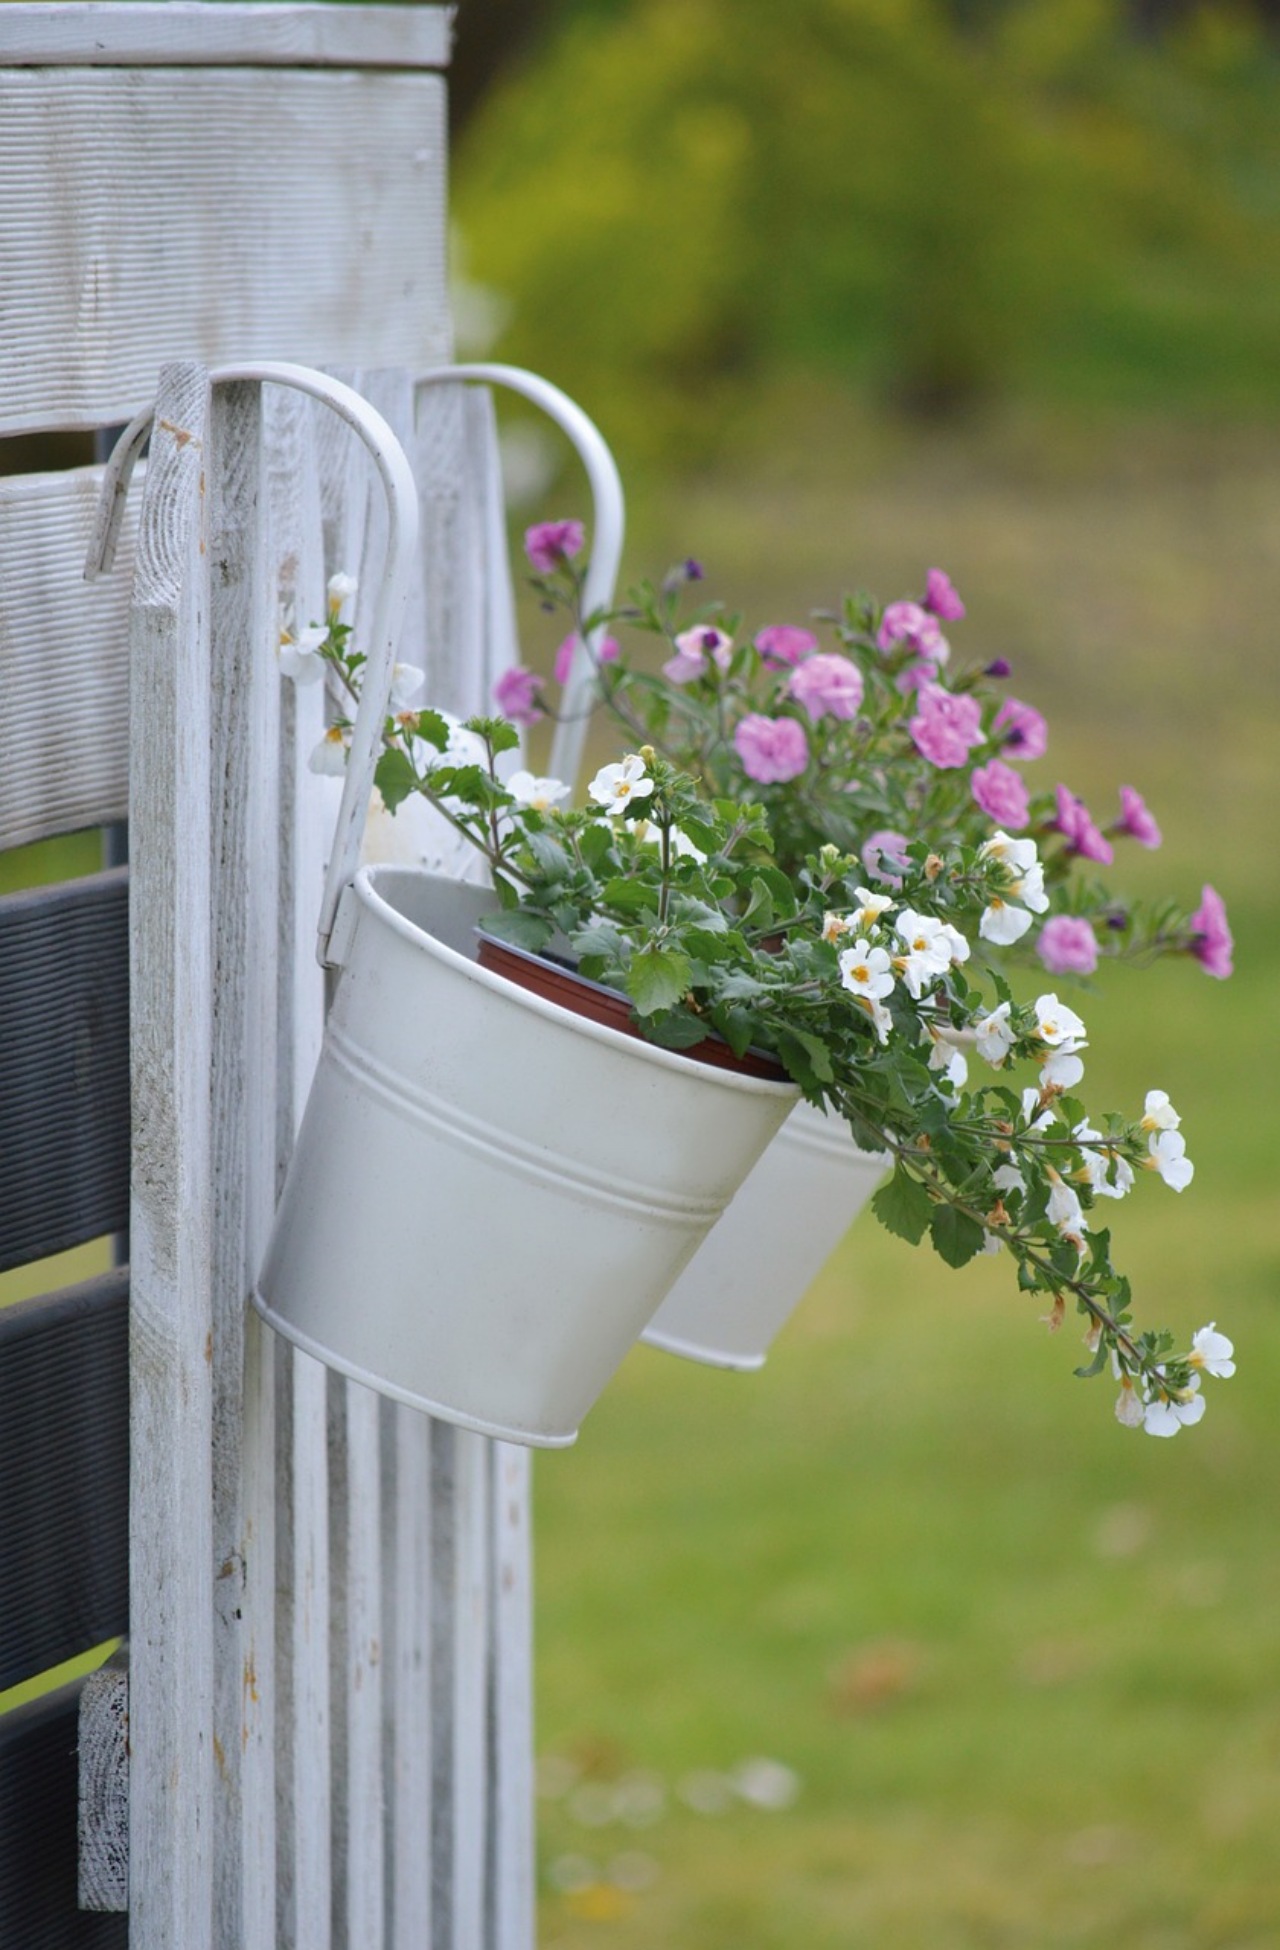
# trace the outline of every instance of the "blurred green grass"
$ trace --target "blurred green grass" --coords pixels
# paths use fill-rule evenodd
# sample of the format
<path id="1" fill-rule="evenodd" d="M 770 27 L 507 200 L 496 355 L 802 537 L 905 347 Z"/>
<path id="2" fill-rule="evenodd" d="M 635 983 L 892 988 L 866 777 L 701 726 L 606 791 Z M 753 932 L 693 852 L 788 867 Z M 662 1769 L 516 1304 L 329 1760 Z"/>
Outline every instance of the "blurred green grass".
<path id="1" fill-rule="evenodd" d="M 1113 1222 L 1141 1313 L 1189 1332 L 1215 1317 L 1238 1343 L 1240 1374 L 1211 1388 L 1206 1422 L 1165 1444 L 1117 1426 L 1109 1381 L 1076 1382 L 1077 1326 L 1050 1337 L 999 1261 L 955 1273 L 861 1219 L 756 1377 L 721 1374 L 638 1348 L 588 1419 L 576 1450 L 536 1464 L 538 1746 L 600 1784 L 652 1772 L 667 1785 L 666 1811 L 648 1828 L 578 1820 L 573 1789 L 540 1804 L 544 1950 L 663 1944 L 667 1950 L 1058 1950 L 1271 1949 L 1280 1938 L 1280 1565 L 1276 1550 L 1276 1434 L 1280 1381 L 1275 992 L 1280 454 L 1266 433 L 1221 435 L 1172 423 L 1009 416 L 950 431 L 909 432 L 816 385 L 761 405 L 732 465 L 641 503 L 632 551 L 637 572 L 692 554 L 750 624 L 797 619 L 856 581 L 888 598 L 920 589 L 927 565 L 947 567 L 970 607 L 952 635 L 957 654 L 1011 657 L 1010 689 L 1049 714 L 1051 749 L 1032 776 L 1065 780 L 1108 816 L 1120 781 L 1143 789 L 1166 829 L 1162 852 L 1121 854 L 1112 882 L 1196 899 L 1206 878 L 1227 896 L 1238 944 L 1236 977 L 1217 984 L 1190 963 L 1111 972 L 1099 993 L 1070 994 L 1091 1029 L 1087 1102 L 1132 1106 L 1157 1085 L 1179 1106 L 1198 1177 L 1181 1198 L 1147 1175 Z M 793 1767 L 803 1785 L 792 1808 L 697 1815 L 675 1790 L 692 1771 L 730 1769 L 759 1754 Z M 546 511 L 578 507 L 563 483 Z"/>

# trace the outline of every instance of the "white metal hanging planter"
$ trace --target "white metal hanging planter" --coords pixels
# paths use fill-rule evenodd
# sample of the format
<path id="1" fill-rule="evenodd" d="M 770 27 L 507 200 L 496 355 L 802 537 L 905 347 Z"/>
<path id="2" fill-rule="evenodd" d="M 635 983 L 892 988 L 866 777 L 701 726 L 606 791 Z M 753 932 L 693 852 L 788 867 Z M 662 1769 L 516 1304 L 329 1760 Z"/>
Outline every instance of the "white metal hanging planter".
<path id="1" fill-rule="evenodd" d="M 380 1392 L 482 1433 L 547 1447 L 572 1442 L 579 1422 L 796 1101 L 793 1084 L 720 1071 L 582 1018 L 476 965 L 472 930 L 493 895 L 410 868 L 355 868 L 386 712 L 416 530 L 417 502 L 409 467 L 387 424 L 350 390 L 299 367 L 265 366 L 212 373 L 212 378 L 295 384 L 340 410 L 370 448 L 389 500 L 387 552 L 320 921 L 319 958 L 339 974 L 327 1031 L 253 1303 L 275 1330 L 327 1364 Z M 122 436 L 104 485 L 101 560 L 110 559 L 111 521 L 150 421 L 141 415 Z M 622 534 L 620 496 L 606 533 Z"/>
<path id="2" fill-rule="evenodd" d="M 762 1367 L 771 1344 L 885 1174 L 889 1162 L 883 1155 L 859 1150 L 843 1122 L 804 1102 L 798 1103 L 709 1236 L 677 1280 L 641 1338 L 650 1345 L 712 1365 L 749 1371 Z"/>

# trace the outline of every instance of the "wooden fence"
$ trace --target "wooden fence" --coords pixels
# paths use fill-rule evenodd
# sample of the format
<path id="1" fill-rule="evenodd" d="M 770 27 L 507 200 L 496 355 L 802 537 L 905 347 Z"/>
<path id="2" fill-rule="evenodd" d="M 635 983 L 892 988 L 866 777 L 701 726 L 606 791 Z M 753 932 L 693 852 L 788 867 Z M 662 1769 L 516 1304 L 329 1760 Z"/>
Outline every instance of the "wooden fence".
<path id="1" fill-rule="evenodd" d="M 209 386 L 207 366 L 278 357 L 326 366 L 367 394 L 403 440 L 419 486 L 424 532 L 409 632 L 435 701 L 464 713 L 483 704 L 513 642 L 492 404 L 482 388 L 412 384 L 451 349 L 444 281 L 444 9 L 146 5 L 0 7 L 0 431 L 112 429 L 154 398 L 157 426 L 110 577 L 84 582 L 100 468 L 0 478 L 0 848 L 129 819 L 129 866 L 0 900 L 0 1123 L 5 1151 L 0 1267 L 28 1264 L 82 1240 L 128 1234 L 129 1262 L 95 1281 L 0 1310 L 0 1688 L 117 1637 L 127 1648 L 103 1673 L 0 1716 L 0 1944 L 191 1950 L 528 1950 L 533 1938 L 527 1457 L 382 1401 L 274 1340 L 245 1306 L 319 1041 L 325 999 L 313 939 L 331 807 L 305 762 L 321 730 L 321 699 L 279 678 L 280 619 L 319 620 L 333 570 L 375 578 L 383 539 L 379 497 L 363 451 L 323 407 L 273 386 Z M 85 1799 L 78 1889 L 77 1768 Z"/>

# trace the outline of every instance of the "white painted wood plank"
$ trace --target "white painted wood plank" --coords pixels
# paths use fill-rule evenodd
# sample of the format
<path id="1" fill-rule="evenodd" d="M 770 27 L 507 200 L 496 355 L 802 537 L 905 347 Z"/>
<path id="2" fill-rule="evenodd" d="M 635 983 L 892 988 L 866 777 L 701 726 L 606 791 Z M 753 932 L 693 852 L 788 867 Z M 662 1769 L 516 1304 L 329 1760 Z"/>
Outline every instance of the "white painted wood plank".
<path id="1" fill-rule="evenodd" d="M 281 1342 L 277 1344 L 278 1467 L 277 1532 L 281 1587 L 277 1643 L 278 1932 L 281 1950 L 329 1950 L 331 1939 L 331 1789 L 330 1606 L 326 1372 L 316 1361 Z M 278 677 L 280 718 L 281 899 L 279 904 L 278 1149 L 281 1164 L 288 1156 L 317 1059 L 323 1021 L 323 979 L 313 950 L 326 843 L 306 756 L 322 732 L 323 705 L 319 687 L 298 689 Z M 315 432 L 322 411 L 296 394 L 268 386 L 263 393 L 270 567 L 279 622 L 282 616 L 305 625 L 323 614 L 324 586 Z"/>
<path id="2" fill-rule="evenodd" d="M 439 1950 L 474 1950 L 485 1942 L 488 1796 L 488 1616 L 491 1525 L 489 1497 L 491 1442 L 470 1432 L 439 1423 L 433 1425 L 433 1748 L 433 1941 Z"/>
<path id="3" fill-rule="evenodd" d="M 390 1521 L 391 1568 L 386 1582 L 391 1609 L 391 1663 L 384 1706 L 390 1767 L 391 1919 L 390 1950 L 424 1950 L 432 1941 L 431 1894 L 431 1428 L 429 1418 L 395 1403 L 384 1404 L 384 1421 L 390 1424 L 395 1462 Z"/>
<path id="4" fill-rule="evenodd" d="M 534 1851 L 532 1546 L 530 1516 L 531 1451 L 515 1445 L 495 1442 L 492 1455 L 493 1531 L 496 1555 L 492 1601 L 492 1666 L 490 1702 L 493 1719 L 490 1795 L 491 1814 L 492 1938 L 486 1950 L 533 1950 L 536 1929 Z"/>
<path id="5" fill-rule="evenodd" d="M 160 385 L 158 424 L 142 507 L 131 630 L 133 695 L 147 704 L 133 713 L 130 812 L 132 844 L 131 961 L 133 1152 L 131 1319 L 131 1942 L 134 1950 L 211 1950 L 213 1811 L 211 1276 L 210 1012 L 209 763 L 208 601 L 204 475 L 209 425 L 207 387 L 199 367 L 167 367 Z"/>
<path id="6" fill-rule="evenodd" d="M 214 1885 L 215 1950 L 274 1950 L 276 1932 L 274 1730 L 274 1422 L 273 1343 L 255 1318 L 246 1324 L 247 1298 L 265 1247 L 274 1206 L 278 1159 L 276 1108 L 279 679 L 274 656 L 274 591 L 268 592 L 264 546 L 260 388 L 242 385 L 217 389 L 205 477 L 210 500 L 212 739 L 213 804 L 211 874 L 214 955 L 210 1003 L 213 1017 L 212 1084 L 215 1209 L 213 1240 L 213 1449 L 215 1734 L 218 1782 Z"/>
<path id="7" fill-rule="evenodd" d="M 348 1950 L 384 1950 L 386 1912 L 382 1682 L 381 1487 L 379 1397 L 356 1382 L 346 1382 L 347 1508 L 345 1582 L 346 1622 L 345 1702 L 347 1735 L 345 1793 L 345 1907 Z"/>
<path id="8" fill-rule="evenodd" d="M 158 365 L 179 353 L 213 364 L 283 356 L 315 365 L 423 363 L 448 356 L 444 217 L 445 103 L 443 78 L 436 74 L 305 70 L 0 68 L 0 313 L 7 322 L 0 348 L 0 432 L 123 422 L 151 399 Z M 270 131 L 270 165 L 264 167 L 264 131 Z"/>
<path id="9" fill-rule="evenodd" d="M 453 9 L 439 6 L 383 6 L 199 4 L 194 1 L 116 0 L 113 5 L 65 3 L 55 4 L 7 4 L 0 11 L 0 65 L 318 65 L 348 67 L 439 68 L 449 59 Z"/>
<path id="10" fill-rule="evenodd" d="M 93 469 L 0 479 L 0 770 L 0 849 L 23 844 L 55 834 L 125 818 L 128 795 L 128 632 L 137 501 L 126 510 L 115 574 L 89 585 L 83 573 L 102 470 Z"/>

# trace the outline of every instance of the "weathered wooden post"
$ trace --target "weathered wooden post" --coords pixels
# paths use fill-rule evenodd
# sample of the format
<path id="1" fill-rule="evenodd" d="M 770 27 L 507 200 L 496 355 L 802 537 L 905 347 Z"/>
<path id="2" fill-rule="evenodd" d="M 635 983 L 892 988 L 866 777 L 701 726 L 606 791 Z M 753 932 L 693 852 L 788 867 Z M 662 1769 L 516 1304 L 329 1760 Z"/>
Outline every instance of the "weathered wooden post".
<path id="1" fill-rule="evenodd" d="M 9 1265 L 131 1224 L 132 1272 L 28 1304 L 0 1327 L 11 1374 L 53 1347 L 37 1473 L 89 1414 L 110 1439 L 65 1490 L 81 1521 L 122 1506 L 125 1289 L 132 1421 L 128 1616 L 119 1543 L 96 1602 L 43 1653 L 0 1633 L 14 1678 L 129 1629 L 129 1655 L 92 1683 L 84 1739 L 118 1753 L 126 1687 L 130 1754 L 125 1838 L 118 1771 L 86 1766 L 84 1901 L 118 1909 L 128 1842 L 128 1940 L 136 1950 L 527 1950 L 533 1941 L 526 1458 L 381 1401 L 273 1340 L 246 1311 L 246 1297 L 318 1043 L 324 1001 L 313 938 L 327 835 L 305 756 L 319 734 L 320 699 L 281 683 L 276 658 L 282 613 L 304 625 L 323 614 L 327 573 L 378 574 L 382 507 L 359 443 L 318 404 L 252 380 L 211 387 L 207 368 L 286 358 L 337 371 L 376 404 L 406 445 L 424 507 L 423 542 L 411 613 L 436 700 L 459 711 L 479 708 L 511 647 L 492 407 L 477 388 L 433 386 L 415 414 L 413 377 L 451 349 L 444 280 L 444 8 L 160 4 L 0 8 L 0 431 L 114 428 L 154 399 L 156 430 L 113 575 L 83 584 L 99 470 L 0 480 L 0 846 L 130 818 L 128 960 L 123 869 L 63 892 L 0 901 L 1 966 L 23 941 L 24 1049 L 38 1030 L 59 1090 L 44 1150 L 91 1157 L 52 1216 L 7 1202 L 1 1234 Z M 75 1911 L 74 1815 L 66 1760 L 52 1766 L 45 1804 L 14 1792 L 17 1842 L 0 1853 L 0 1939 L 27 1949 L 123 1943 L 124 1917 Z M 0 1798 L 35 1750 L 67 1753 L 74 1692 L 0 1720 Z M 127 1058 L 133 1074 L 132 1199 L 122 1196 L 129 1151 L 123 1095 L 93 1081 Z M 22 1839 L 73 1825 L 37 1879 Z M 36 1473 L 30 1499 L 33 1535 L 54 1491 Z M 47 971 L 82 968 L 57 1010 Z M 81 1411 L 65 1376 L 86 1373 L 99 1368 Z M 13 1036 L 0 1043 L 0 1073 L 22 1068 Z"/>

